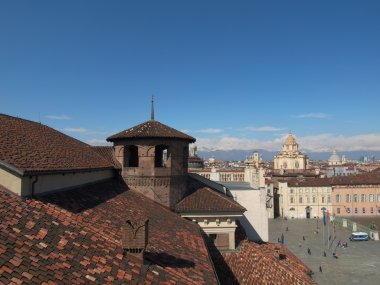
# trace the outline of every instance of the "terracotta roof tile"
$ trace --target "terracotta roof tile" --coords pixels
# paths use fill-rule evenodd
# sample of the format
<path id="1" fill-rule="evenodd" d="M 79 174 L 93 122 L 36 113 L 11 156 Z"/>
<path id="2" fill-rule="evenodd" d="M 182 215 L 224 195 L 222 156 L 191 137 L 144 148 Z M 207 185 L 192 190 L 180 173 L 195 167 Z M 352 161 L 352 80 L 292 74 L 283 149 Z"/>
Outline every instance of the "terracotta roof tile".
<path id="1" fill-rule="evenodd" d="M 117 160 L 115 155 L 114 150 L 112 146 L 93 146 L 92 148 L 99 154 L 105 158 L 109 163 L 113 165 L 115 169 L 122 169 L 122 165 Z"/>
<path id="2" fill-rule="evenodd" d="M 177 212 L 197 212 L 201 211 L 234 212 L 243 212 L 247 210 L 231 198 L 208 187 L 203 187 L 197 189 L 191 194 L 178 203 L 175 208 Z"/>
<path id="3" fill-rule="evenodd" d="M 327 187 L 331 185 L 331 182 L 329 178 L 316 178 L 298 179 L 294 178 L 288 181 L 288 186 L 293 187 Z"/>
<path id="4" fill-rule="evenodd" d="M 184 219 L 137 193 L 127 189 L 125 185 L 113 180 L 94 185 L 44 196 L 37 199 L 24 200 L 7 192 L 0 186 L 0 271 L 0 282 L 6 283 L 22 281 L 26 284 L 85 284 L 91 281 L 95 284 L 124 284 L 128 283 L 179 284 L 217 284 L 217 280 L 203 239 L 198 226 Z M 121 242 L 121 224 L 128 219 L 139 219 L 143 217 L 149 218 L 149 241 L 146 252 L 145 264 L 139 264 L 124 257 Z"/>
<path id="5" fill-rule="evenodd" d="M 336 176 L 331 178 L 331 184 L 334 185 L 365 185 L 380 184 L 380 173 L 378 172 L 371 172 L 369 173 L 357 175 L 341 176 Z"/>
<path id="6" fill-rule="evenodd" d="M 26 174 L 32 172 L 42 172 L 75 170 L 112 168 L 114 166 L 106 160 L 92 149 L 92 147 L 42 124 L 6 115 L 0 114 L 0 162 L 16 169 Z"/>
<path id="7" fill-rule="evenodd" d="M 192 137 L 177 130 L 159 122 L 158 121 L 150 120 L 136 126 L 123 131 L 113 135 L 107 138 L 107 141 L 113 141 L 122 139 L 135 138 L 164 138 L 185 140 L 191 142 L 195 142 L 195 138 Z"/>
<path id="8" fill-rule="evenodd" d="M 214 261 L 217 265 L 224 262 L 229 266 L 229 270 L 218 271 L 219 277 L 223 284 L 266 284 L 270 285 L 295 284 L 318 284 L 307 275 L 312 271 L 295 256 L 284 247 L 276 244 L 258 244 L 245 240 L 241 245 L 236 252 L 224 253 L 218 256 L 214 255 Z M 279 258 L 279 253 L 283 254 L 286 258 L 281 260 Z"/>

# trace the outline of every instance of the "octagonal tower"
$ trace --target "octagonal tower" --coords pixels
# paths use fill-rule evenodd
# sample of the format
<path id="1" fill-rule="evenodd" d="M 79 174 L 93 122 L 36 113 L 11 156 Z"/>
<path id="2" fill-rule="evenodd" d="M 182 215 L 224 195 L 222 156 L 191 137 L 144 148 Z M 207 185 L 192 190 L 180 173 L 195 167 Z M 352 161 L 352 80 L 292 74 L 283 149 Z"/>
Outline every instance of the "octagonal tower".
<path id="1" fill-rule="evenodd" d="M 163 205 L 172 209 L 182 199 L 186 192 L 187 188 L 189 144 L 195 142 L 195 138 L 181 132 L 159 122 L 154 120 L 153 101 L 152 102 L 151 120 L 145 122 L 136 126 L 123 131 L 107 138 L 107 141 L 114 142 L 114 149 L 116 157 L 122 166 L 122 176 L 129 188 L 139 192 L 151 199 Z"/>

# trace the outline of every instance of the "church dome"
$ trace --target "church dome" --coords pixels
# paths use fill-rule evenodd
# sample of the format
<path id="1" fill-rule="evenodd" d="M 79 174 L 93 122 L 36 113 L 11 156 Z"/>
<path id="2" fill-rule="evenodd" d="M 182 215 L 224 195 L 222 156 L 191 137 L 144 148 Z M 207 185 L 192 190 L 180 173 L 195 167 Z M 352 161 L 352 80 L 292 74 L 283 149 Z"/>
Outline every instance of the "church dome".
<path id="1" fill-rule="evenodd" d="M 285 141 L 285 145 L 292 145 L 297 144 L 296 140 L 292 134 L 289 134 Z"/>
<path id="2" fill-rule="evenodd" d="M 336 150 L 335 149 L 329 159 L 329 162 L 340 162 L 340 158 L 339 155 L 338 155 Z"/>

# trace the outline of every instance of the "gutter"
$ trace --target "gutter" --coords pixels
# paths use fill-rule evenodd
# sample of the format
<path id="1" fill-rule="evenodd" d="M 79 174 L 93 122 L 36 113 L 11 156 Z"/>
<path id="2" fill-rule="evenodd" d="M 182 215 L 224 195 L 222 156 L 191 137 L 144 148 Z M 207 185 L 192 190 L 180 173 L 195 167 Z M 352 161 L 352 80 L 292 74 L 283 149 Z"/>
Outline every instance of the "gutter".
<path id="1" fill-rule="evenodd" d="M 38 177 L 36 174 L 35 179 L 32 183 L 31 194 L 32 199 L 34 197 L 35 187 L 35 185 L 38 181 Z"/>
<path id="2" fill-rule="evenodd" d="M 2 168 L 9 171 L 18 176 L 24 176 L 24 171 L 18 169 L 0 160 L 0 168 Z"/>
<path id="3" fill-rule="evenodd" d="M 11 165 L 5 162 L 0 160 L 0 168 L 2 168 L 11 172 L 16 175 L 21 177 L 24 176 L 30 176 L 43 175 L 56 174 L 71 173 L 88 172 L 106 170 L 114 170 L 117 168 L 113 167 L 92 168 L 72 169 L 60 169 L 54 170 L 36 171 L 30 170 L 32 171 L 18 169 Z"/>

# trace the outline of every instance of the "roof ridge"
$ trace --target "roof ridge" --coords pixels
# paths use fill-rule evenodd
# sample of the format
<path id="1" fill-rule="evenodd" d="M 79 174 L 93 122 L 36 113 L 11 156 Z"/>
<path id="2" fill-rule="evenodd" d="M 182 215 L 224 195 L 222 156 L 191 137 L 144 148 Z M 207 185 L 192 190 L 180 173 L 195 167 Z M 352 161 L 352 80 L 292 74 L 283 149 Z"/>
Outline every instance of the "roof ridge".
<path id="1" fill-rule="evenodd" d="M 225 194 L 220 193 L 219 191 L 216 191 L 207 186 L 204 186 L 206 187 L 202 187 L 208 189 L 208 191 L 210 191 L 215 194 L 218 195 L 219 195 L 224 199 L 228 199 L 226 200 L 232 203 L 234 203 L 246 210 L 244 207 L 237 202 L 231 197 L 229 197 Z"/>

